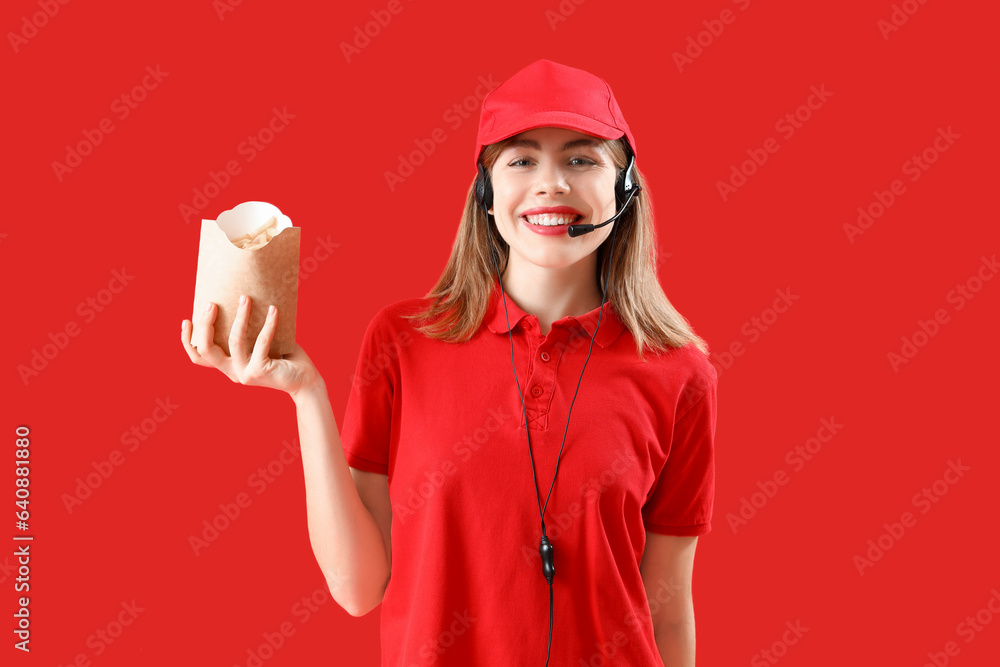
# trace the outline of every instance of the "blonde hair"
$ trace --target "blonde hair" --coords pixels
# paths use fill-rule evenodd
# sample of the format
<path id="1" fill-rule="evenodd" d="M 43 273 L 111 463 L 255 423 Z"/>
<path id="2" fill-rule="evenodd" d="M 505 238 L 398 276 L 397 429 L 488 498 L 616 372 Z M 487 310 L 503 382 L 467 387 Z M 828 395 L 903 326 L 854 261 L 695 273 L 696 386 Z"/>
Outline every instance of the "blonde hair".
<path id="1" fill-rule="evenodd" d="M 634 338 L 639 359 L 643 361 L 644 348 L 658 353 L 668 348 L 677 348 L 692 343 L 707 356 L 709 352 L 707 343 L 699 337 L 666 297 L 657 279 L 657 246 L 652 207 L 644 178 L 636 167 L 635 181 L 644 188 L 634 199 L 625 213 L 613 224 L 620 227 L 614 245 L 614 257 L 608 258 L 611 235 L 597 248 L 598 286 L 600 290 L 609 260 L 611 265 L 607 295 L 614 303 L 615 312 Z M 425 310 L 402 316 L 426 322 L 413 328 L 429 337 L 448 342 L 466 342 L 479 330 L 486 314 L 496 277 L 486 225 L 491 224 L 492 243 L 501 274 L 506 269 L 510 246 L 501 237 L 494 222 L 489 222 L 475 198 L 473 181 L 469 188 L 458 232 L 448 261 L 440 278 L 425 298 L 435 299 Z M 620 179 L 627 164 L 623 138 L 618 140 L 604 140 L 601 145 L 619 169 Z M 486 146 L 481 159 L 489 173 L 500 155 L 514 137 Z"/>

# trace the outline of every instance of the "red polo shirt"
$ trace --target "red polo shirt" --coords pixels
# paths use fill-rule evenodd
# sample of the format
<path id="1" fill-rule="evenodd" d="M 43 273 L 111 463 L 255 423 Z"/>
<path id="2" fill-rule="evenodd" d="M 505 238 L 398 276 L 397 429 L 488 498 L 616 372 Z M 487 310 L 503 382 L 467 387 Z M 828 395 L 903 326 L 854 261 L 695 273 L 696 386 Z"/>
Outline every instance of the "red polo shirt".
<path id="1" fill-rule="evenodd" d="M 549 594 L 538 550 L 542 532 L 520 399 L 513 375 L 508 328 L 497 282 L 483 325 L 469 342 L 457 344 L 428 339 L 399 314 L 415 312 L 431 300 L 414 298 L 386 306 L 374 316 L 365 334 L 340 434 L 349 466 L 387 475 L 392 509 L 392 571 L 381 608 L 382 665 L 396 667 L 423 665 L 544 665 L 548 640 Z M 649 604 L 639 569 L 647 530 L 670 535 L 702 535 L 710 531 L 714 489 L 714 444 L 717 375 L 713 365 L 692 344 L 639 361 L 632 338 L 608 300 L 574 406 L 555 484 L 545 514 L 546 532 L 554 547 L 554 618 L 550 665 L 617 665 L 639 667 L 662 665 L 654 640 Z M 541 504 L 548 495 L 570 407 L 598 319 L 599 308 L 579 317 L 563 317 L 542 337 L 536 316 L 526 314 L 505 294 L 513 336 L 514 358 L 526 410 Z"/>

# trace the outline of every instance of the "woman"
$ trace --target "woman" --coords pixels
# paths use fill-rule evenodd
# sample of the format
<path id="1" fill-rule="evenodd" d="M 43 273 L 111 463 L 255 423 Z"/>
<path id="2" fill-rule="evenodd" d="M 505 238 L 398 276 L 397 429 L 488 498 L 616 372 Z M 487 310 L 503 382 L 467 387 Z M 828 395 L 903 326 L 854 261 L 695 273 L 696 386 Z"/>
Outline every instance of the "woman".
<path id="1" fill-rule="evenodd" d="M 321 376 L 300 346 L 280 361 L 266 357 L 279 315 L 271 309 L 250 356 L 244 340 L 250 303 L 242 298 L 230 336 L 231 358 L 213 343 L 214 304 L 195 327 L 182 323 L 182 341 L 193 362 L 218 368 L 236 382 L 284 389 L 295 401 L 303 457 L 310 542 L 335 600 L 356 617 L 382 604 L 382 665 L 407 665 L 561 665 L 694 665 L 694 620 L 690 581 L 697 537 L 710 531 L 714 483 L 714 440 L 717 378 L 705 345 L 668 301 L 656 279 L 656 240 L 648 194 L 633 161 L 634 139 L 606 82 L 584 71 L 540 59 L 492 91 L 483 102 L 476 158 L 480 173 L 470 190 L 452 254 L 437 285 L 423 299 L 409 299 L 381 308 L 366 331 L 341 431 L 337 429 Z"/>

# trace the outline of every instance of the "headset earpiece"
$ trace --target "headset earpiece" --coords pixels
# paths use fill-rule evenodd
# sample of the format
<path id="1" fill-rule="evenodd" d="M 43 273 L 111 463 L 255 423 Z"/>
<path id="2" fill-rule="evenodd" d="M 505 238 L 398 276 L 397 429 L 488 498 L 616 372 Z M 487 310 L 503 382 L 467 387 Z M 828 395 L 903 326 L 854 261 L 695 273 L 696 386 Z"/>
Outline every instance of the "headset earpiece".
<path id="1" fill-rule="evenodd" d="M 482 162 L 480 160 L 477 164 L 478 173 L 474 187 L 474 194 L 477 201 L 483 209 L 485 214 L 488 216 L 488 210 L 493 206 L 493 194 L 489 176 Z"/>
<path id="2" fill-rule="evenodd" d="M 624 145 L 626 153 L 627 163 L 626 168 L 620 173 L 615 185 L 615 191 L 617 206 L 616 212 L 622 208 L 630 199 L 630 194 L 633 198 L 642 188 L 637 183 L 637 179 L 635 175 L 635 156 L 627 140 Z"/>

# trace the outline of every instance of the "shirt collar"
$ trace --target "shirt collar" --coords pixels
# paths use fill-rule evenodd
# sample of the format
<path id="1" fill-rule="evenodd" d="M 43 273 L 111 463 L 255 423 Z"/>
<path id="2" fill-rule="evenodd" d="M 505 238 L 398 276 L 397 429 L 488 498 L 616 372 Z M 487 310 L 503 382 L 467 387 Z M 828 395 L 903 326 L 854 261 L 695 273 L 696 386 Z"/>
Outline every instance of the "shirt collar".
<path id="1" fill-rule="evenodd" d="M 603 307 L 603 315 L 600 307 L 579 316 L 567 316 L 553 323 L 553 328 L 561 323 L 572 327 L 574 322 L 585 331 L 588 337 L 592 337 L 597 329 L 596 342 L 602 347 L 607 347 L 618 337 L 625 328 L 614 309 L 612 299 L 608 298 Z M 506 314 L 500 299 L 501 292 L 499 282 L 494 275 L 493 287 L 494 289 L 484 321 L 491 332 L 499 334 L 506 334 L 522 320 L 526 318 L 538 327 L 537 317 L 526 313 L 512 301 L 508 294 L 504 290 L 503 295 L 507 310 Z M 598 317 L 601 321 L 598 328 Z M 510 324 L 508 328 L 508 316 Z"/>

